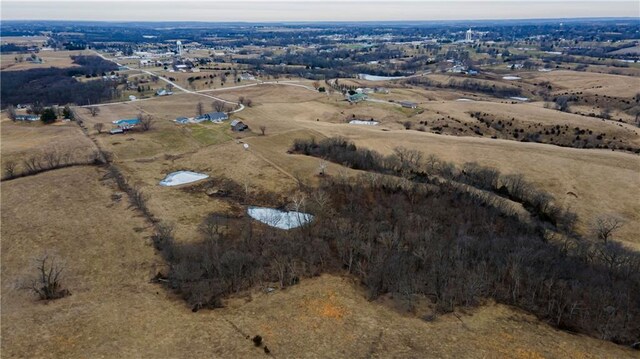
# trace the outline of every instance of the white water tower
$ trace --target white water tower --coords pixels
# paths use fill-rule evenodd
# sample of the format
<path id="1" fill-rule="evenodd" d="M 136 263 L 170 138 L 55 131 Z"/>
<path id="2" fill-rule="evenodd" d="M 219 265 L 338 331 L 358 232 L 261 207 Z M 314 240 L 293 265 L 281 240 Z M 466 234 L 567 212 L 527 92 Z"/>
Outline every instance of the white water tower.
<path id="1" fill-rule="evenodd" d="M 465 41 L 470 42 L 472 42 L 472 35 L 473 33 L 471 29 L 468 29 L 466 32 L 466 36 Z"/>
<path id="2" fill-rule="evenodd" d="M 182 47 L 182 43 L 179 39 L 176 43 L 177 47 L 177 54 L 178 56 L 182 56 L 183 46 Z"/>

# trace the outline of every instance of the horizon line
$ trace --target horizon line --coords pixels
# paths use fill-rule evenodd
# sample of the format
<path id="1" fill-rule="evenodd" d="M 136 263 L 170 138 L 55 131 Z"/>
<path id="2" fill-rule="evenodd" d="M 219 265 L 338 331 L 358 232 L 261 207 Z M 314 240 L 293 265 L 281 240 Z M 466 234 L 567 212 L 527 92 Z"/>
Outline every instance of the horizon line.
<path id="1" fill-rule="evenodd" d="M 305 24 L 348 23 L 390 23 L 443 22 L 457 22 L 461 21 L 478 22 L 496 22 L 519 21 L 544 21 L 567 20 L 636 20 L 640 21 L 640 17 L 628 16 L 610 16 L 608 17 L 580 16 L 574 17 L 554 17 L 532 18 L 505 18 L 483 19 L 413 19 L 391 20 L 263 20 L 259 21 L 247 20 L 216 21 L 200 20 L 100 20 L 66 19 L 8 19 L 2 18 L 2 22 L 77 22 L 100 23 L 189 23 L 212 24 L 231 24 L 235 23 L 254 24 L 270 23 L 277 24 Z"/>

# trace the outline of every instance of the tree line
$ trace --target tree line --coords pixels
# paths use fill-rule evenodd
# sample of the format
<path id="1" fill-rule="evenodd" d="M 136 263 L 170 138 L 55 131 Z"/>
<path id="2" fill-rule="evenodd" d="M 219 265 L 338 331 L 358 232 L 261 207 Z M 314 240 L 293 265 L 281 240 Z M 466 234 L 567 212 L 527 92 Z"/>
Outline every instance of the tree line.
<path id="1" fill-rule="evenodd" d="M 396 148 L 392 155 L 384 156 L 377 152 L 364 148 L 359 148 L 351 142 L 343 138 L 333 137 L 317 142 L 315 138 L 305 139 L 295 139 L 290 152 L 303 154 L 318 157 L 350 168 L 384 174 L 401 176 L 415 182 L 439 185 L 443 182 L 449 182 L 468 185 L 478 189 L 520 204 L 533 216 L 562 230 L 571 231 L 576 221 L 576 214 L 554 204 L 554 198 L 546 192 L 538 190 L 521 175 L 504 175 L 494 168 L 483 167 L 475 163 L 466 163 L 460 168 L 449 162 L 444 161 L 432 155 L 425 158 L 421 152 L 400 147 Z"/>
<path id="2" fill-rule="evenodd" d="M 434 87 L 439 88 L 449 88 L 473 92 L 477 92 L 499 97 L 507 97 L 522 96 L 522 90 L 516 87 L 502 86 L 483 82 L 469 79 L 460 80 L 452 79 L 446 84 L 439 83 L 423 77 L 420 78 L 414 77 L 409 79 L 405 80 L 408 84 L 422 86 L 426 88 Z"/>
<path id="3" fill-rule="evenodd" d="M 49 149 L 40 153 L 36 153 L 32 154 L 21 161 L 9 160 L 3 161 L 3 175 L 2 180 L 8 180 L 21 177 L 29 176 L 55 169 L 63 168 L 80 165 L 102 165 L 104 163 L 99 152 L 95 151 L 88 154 L 77 155 L 70 152 L 62 152 L 55 149 Z"/>

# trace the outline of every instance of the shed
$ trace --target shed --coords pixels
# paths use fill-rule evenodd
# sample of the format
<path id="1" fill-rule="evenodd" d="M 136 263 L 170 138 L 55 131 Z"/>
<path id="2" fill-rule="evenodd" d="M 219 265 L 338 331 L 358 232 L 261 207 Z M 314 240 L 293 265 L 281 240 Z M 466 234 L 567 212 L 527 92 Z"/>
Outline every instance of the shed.
<path id="1" fill-rule="evenodd" d="M 241 121 L 237 120 L 233 120 L 230 125 L 233 131 L 240 132 L 248 129 L 249 127 Z"/>
<path id="2" fill-rule="evenodd" d="M 165 90 L 166 89 L 160 89 L 156 91 L 156 96 L 163 96 L 172 95 L 173 93 L 173 92 Z"/>
<path id="3" fill-rule="evenodd" d="M 415 109 L 416 107 L 417 109 L 417 104 L 413 102 L 405 101 L 400 101 L 399 103 L 402 107 Z"/>
<path id="4" fill-rule="evenodd" d="M 36 121 L 40 120 L 40 117 L 36 115 L 32 115 L 26 114 L 28 115 L 16 115 L 15 118 L 16 121 Z"/>
<path id="5" fill-rule="evenodd" d="M 367 99 L 367 95 L 362 93 L 356 93 L 348 96 L 347 99 L 349 102 L 355 103 L 366 100 Z"/>
<path id="6" fill-rule="evenodd" d="M 128 129 L 132 128 L 136 126 L 140 123 L 140 120 L 136 118 L 131 118 L 133 119 L 122 119 L 111 122 L 123 129 Z"/>
<path id="7" fill-rule="evenodd" d="M 111 129 L 109 132 L 111 135 L 124 133 L 124 130 L 121 128 L 113 128 L 115 129 Z"/>

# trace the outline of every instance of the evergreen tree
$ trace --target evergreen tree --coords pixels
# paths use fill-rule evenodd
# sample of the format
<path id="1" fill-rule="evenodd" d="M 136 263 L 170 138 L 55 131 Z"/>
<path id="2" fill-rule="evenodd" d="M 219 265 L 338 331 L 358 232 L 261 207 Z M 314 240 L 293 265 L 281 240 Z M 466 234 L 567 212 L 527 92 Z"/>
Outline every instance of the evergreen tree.
<path id="1" fill-rule="evenodd" d="M 46 124 L 50 124 L 56 121 L 57 117 L 57 115 L 55 111 L 51 108 L 47 108 L 42 111 L 40 118 L 41 121 Z"/>
<path id="2" fill-rule="evenodd" d="M 74 115 L 69 106 L 70 105 L 66 105 L 64 108 L 62 113 L 64 118 L 67 119 L 74 120 Z"/>

